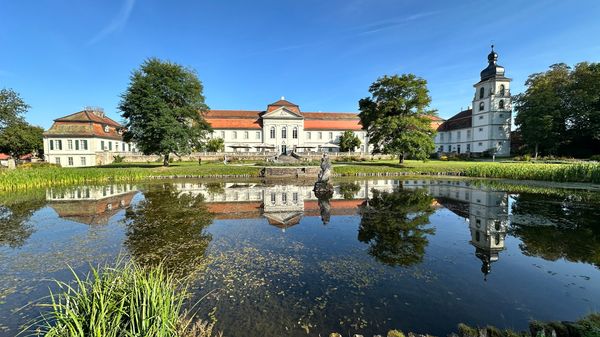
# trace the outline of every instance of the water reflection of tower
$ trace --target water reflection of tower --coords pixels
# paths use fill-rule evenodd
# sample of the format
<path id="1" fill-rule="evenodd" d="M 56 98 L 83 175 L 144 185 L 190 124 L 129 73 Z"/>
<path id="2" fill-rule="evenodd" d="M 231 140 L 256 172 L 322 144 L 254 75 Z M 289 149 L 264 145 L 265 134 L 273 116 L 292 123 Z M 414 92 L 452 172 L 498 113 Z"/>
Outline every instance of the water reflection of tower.
<path id="1" fill-rule="evenodd" d="M 471 234 L 471 239 L 470 243 L 477 248 L 475 254 L 482 262 L 481 270 L 484 275 L 484 279 L 487 279 L 487 275 L 491 272 L 491 264 L 499 259 L 499 252 L 505 249 L 505 240 L 508 224 L 508 205 L 506 193 L 502 192 L 479 189 L 471 191 L 471 200 L 469 210 L 469 226 Z"/>
<path id="2" fill-rule="evenodd" d="M 267 186 L 263 191 L 264 195 L 263 200 L 263 208 L 262 206 L 263 215 L 271 225 L 279 227 L 284 233 L 286 229 L 299 223 L 304 213 L 304 197 L 310 192 L 306 186 L 283 185 Z"/>
<path id="3" fill-rule="evenodd" d="M 492 190 L 486 187 L 473 186 L 470 182 L 450 180 L 408 180 L 403 182 L 403 188 L 409 189 L 416 188 L 426 188 L 430 194 L 437 199 L 439 203 L 454 213 L 466 219 L 468 223 L 471 236 L 470 244 L 475 247 L 475 254 L 482 262 L 481 270 L 485 280 L 491 271 L 491 264 L 499 259 L 499 252 L 504 250 L 508 223 L 508 198 L 506 193 Z"/>

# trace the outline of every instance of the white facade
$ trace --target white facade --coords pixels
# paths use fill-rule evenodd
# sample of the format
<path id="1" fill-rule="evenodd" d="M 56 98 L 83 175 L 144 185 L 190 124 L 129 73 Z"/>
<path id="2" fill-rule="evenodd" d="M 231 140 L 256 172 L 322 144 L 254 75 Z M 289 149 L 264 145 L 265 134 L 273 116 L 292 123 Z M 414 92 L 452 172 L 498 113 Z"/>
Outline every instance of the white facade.
<path id="1" fill-rule="evenodd" d="M 352 131 L 362 143 L 355 150 L 355 152 L 365 152 L 369 151 L 367 133 L 359 124 L 358 114 L 342 113 L 301 113 L 297 105 L 286 101 L 282 98 L 281 100 L 268 106 L 266 111 L 235 111 L 221 110 L 209 112 L 206 119 L 214 128 L 210 138 L 220 138 L 224 140 L 225 152 L 261 152 L 288 153 L 292 151 L 301 153 L 306 152 L 339 152 L 339 144 L 340 138 L 345 131 Z"/>
<path id="2" fill-rule="evenodd" d="M 443 123 L 438 130 L 435 140 L 437 151 L 441 153 L 472 153 L 481 154 L 486 151 L 493 152 L 498 156 L 510 156 L 510 142 L 512 102 L 510 91 L 510 79 L 504 76 L 504 68 L 496 64 L 497 55 L 493 50 L 488 56 L 489 66 L 481 72 L 481 81 L 474 85 L 475 91 L 471 109 L 463 111 Z"/>
<path id="3" fill-rule="evenodd" d="M 76 137 L 44 137 L 44 152 L 46 161 L 50 163 L 59 165 L 63 167 L 86 167 L 112 163 L 113 156 L 126 154 L 137 151 L 133 144 L 111 139 Z"/>

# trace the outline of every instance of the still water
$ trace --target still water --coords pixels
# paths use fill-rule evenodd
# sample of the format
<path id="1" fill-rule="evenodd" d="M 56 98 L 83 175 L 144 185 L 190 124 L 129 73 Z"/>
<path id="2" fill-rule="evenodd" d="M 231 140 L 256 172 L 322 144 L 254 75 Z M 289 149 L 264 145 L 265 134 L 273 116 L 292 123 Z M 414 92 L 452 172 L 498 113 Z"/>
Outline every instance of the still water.
<path id="1" fill-rule="evenodd" d="M 600 192 L 503 184 L 496 182 L 457 180 L 372 180 L 338 182 L 331 200 L 317 200 L 308 185 L 179 181 L 135 185 L 125 184 L 48 189 L 0 196 L 0 336 L 13 336 L 26 323 L 38 316 L 53 279 L 71 280 L 67 265 L 84 274 L 90 264 L 112 263 L 121 256 L 149 265 L 163 261 L 171 271 L 192 281 L 193 301 L 201 299 L 199 306 L 202 318 L 214 317 L 226 336 L 324 336 L 333 331 L 371 335 L 397 329 L 443 335 L 455 330 L 459 321 L 474 325 L 492 324 L 503 328 L 525 329 L 529 319 L 572 320 L 600 308 Z"/>

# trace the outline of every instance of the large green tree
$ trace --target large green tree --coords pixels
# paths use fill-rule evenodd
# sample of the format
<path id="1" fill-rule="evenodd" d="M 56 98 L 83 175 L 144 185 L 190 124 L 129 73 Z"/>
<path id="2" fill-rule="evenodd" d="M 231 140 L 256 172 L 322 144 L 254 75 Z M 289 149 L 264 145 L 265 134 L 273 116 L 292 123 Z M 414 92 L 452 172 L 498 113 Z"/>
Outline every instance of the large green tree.
<path id="1" fill-rule="evenodd" d="M 126 122 L 127 131 L 124 136 L 125 141 L 133 141 L 144 154 L 158 154 L 163 156 L 163 162 L 165 166 L 169 166 L 169 157 L 171 153 L 178 155 L 191 153 L 192 149 L 200 148 L 211 128 L 201 114 L 208 110 L 203 94 L 203 87 L 194 70 L 189 69 L 175 63 L 152 58 L 145 61 L 139 69 L 134 71 L 130 79 L 129 87 L 122 95 L 119 107 Z"/>
<path id="2" fill-rule="evenodd" d="M 537 158 L 537 153 L 576 156 L 583 157 L 598 153 L 600 146 L 600 63 L 583 63 L 576 64 L 574 69 L 563 63 L 551 65 L 548 71 L 530 75 L 526 83 L 526 91 L 516 97 L 515 102 L 515 109 L 516 113 L 515 123 L 522 135 L 524 142 Z"/>
<path id="3" fill-rule="evenodd" d="M 345 152 L 353 151 L 358 147 L 360 146 L 361 142 L 360 140 L 353 131 L 347 130 L 340 136 L 339 147 L 340 145 L 340 151 Z"/>
<path id="4" fill-rule="evenodd" d="M 205 148 L 207 152 L 220 152 L 224 151 L 225 147 L 224 144 L 224 140 L 221 138 L 214 138 L 209 140 L 208 140 L 204 148 Z"/>
<path id="5" fill-rule="evenodd" d="M 431 116 L 435 115 L 435 110 L 428 109 L 431 101 L 425 80 L 412 74 L 405 74 L 401 75 L 385 76 L 380 78 L 370 86 L 369 90 L 371 97 L 364 98 L 359 101 L 360 117 L 362 125 L 368 132 L 370 144 L 374 146 L 374 151 L 397 155 L 401 164 L 407 156 L 417 159 L 425 160 L 435 149 L 434 139 L 435 131 L 431 126 Z"/>
<path id="6" fill-rule="evenodd" d="M 17 121 L 9 124 L 7 127 L 0 131 L 0 152 L 6 153 L 10 154 L 14 158 L 18 158 L 22 155 L 32 153 L 42 154 L 43 150 L 43 135 L 44 129 L 40 127 L 30 125 L 23 121 Z"/>
<path id="7" fill-rule="evenodd" d="M 11 89 L 2 88 L 4 89 L 0 89 L 0 129 L 4 128 L 9 125 L 15 122 L 23 121 L 23 114 L 31 107 L 25 103 L 18 93 Z"/>
<path id="8" fill-rule="evenodd" d="M 434 228 L 428 227 L 430 215 L 435 211 L 432 205 L 433 199 L 425 190 L 410 190 L 398 189 L 391 193 L 374 190 L 372 198 L 360 208 L 361 220 L 358 235 L 358 240 L 369 244 L 369 253 L 379 261 L 385 264 L 393 266 L 409 266 L 421 262 L 428 242 L 427 236 L 435 233 Z"/>

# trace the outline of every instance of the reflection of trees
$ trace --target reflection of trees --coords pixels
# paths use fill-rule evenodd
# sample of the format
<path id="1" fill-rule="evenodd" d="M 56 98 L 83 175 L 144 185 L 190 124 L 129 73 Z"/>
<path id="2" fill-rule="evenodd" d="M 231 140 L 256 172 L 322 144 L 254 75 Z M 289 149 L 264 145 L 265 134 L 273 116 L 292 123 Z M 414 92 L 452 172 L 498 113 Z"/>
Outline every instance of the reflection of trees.
<path id="1" fill-rule="evenodd" d="M 33 213 L 45 205 L 45 199 L 43 194 L 32 196 L 27 196 L 21 200 L 2 200 L 0 203 L 0 246 L 8 246 L 12 248 L 16 248 L 22 246 L 34 231 L 33 225 L 28 222 Z"/>
<path id="2" fill-rule="evenodd" d="M 573 197 L 556 198 L 551 196 L 522 194 L 515 198 L 512 208 L 513 220 L 511 234 L 517 237 L 523 242 L 519 246 L 525 255 L 536 256 L 552 261 L 562 258 L 571 261 L 589 263 L 600 268 L 600 226 L 598 226 L 598 212 L 596 206 L 583 203 Z"/>
<path id="3" fill-rule="evenodd" d="M 423 190 L 416 190 L 412 191 L 399 189 L 391 193 L 373 190 L 373 195 L 367 205 L 361 207 L 362 217 L 358 235 L 359 241 L 370 244 L 369 253 L 382 263 L 389 265 L 409 266 L 421 262 L 428 242 L 426 235 L 435 233 L 433 228 L 424 228 L 429 222 L 429 217 L 434 211 L 432 204 L 433 198 Z"/>
<path id="4" fill-rule="evenodd" d="M 339 186 L 340 193 L 344 199 L 348 200 L 350 199 L 354 199 L 355 195 L 359 190 L 360 192 L 360 185 L 356 183 L 340 183 Z"/>
<path id="5" fill-rule="evenodd" d="M 194 271 L 202 262 L 206 249 L 212 237 L 203 230 L 212 222 L 212 215 L 208 211 L 204 203 L 202 195 L 180 194 L 170 185 L 164 185 L 160 188 L 148 190 L 144 194 L 146 198 L 126 211 L 125 218 L 127 229 L 125 245 L 135 260 L 143 264 L 154 265 L 162 261 L 167 269 L 186 275 Z"/>

